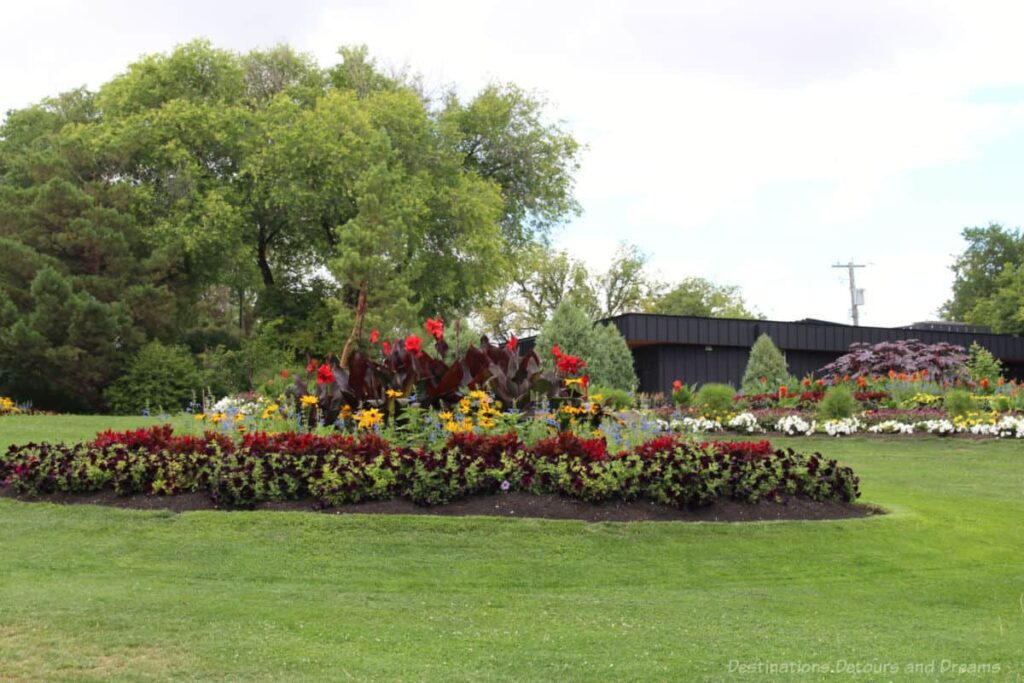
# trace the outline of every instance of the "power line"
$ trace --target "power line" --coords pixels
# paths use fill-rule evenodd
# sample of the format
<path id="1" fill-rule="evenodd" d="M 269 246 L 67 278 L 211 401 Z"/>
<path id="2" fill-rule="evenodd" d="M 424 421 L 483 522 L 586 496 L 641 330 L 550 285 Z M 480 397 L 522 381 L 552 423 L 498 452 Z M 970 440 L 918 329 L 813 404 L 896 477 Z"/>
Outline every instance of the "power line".
<path id="1" fill-rule="evenodd" d="M 855 268 L 865 268 L 867 264 L 855 264 L 852 259 L 848 263 L 844 264 L 840 263 L 834 264 L 832 268 L 844 268 L 848 270 L 850 296 L 851 302 L 851 313 L 853 325 L 858 327 L 859 323 L 859 313 L 858 306 L 863 305 L 864 303 L 863 289 L 857 290 L 855 283 Z"/>

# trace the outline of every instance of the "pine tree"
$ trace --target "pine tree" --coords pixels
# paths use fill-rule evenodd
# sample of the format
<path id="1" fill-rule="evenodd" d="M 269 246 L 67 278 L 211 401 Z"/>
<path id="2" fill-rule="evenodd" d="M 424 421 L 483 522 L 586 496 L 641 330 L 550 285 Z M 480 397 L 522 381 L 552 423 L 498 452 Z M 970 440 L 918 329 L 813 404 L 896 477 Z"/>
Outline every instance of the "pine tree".
<path id="1" fill-rule="evenodd" d="M 784 356 L 775 345 L 769 335 L 763 333 L 752 346 L 747 366 L 742 381 L 741 389 L 744 394 L 757 394 L 763 389 L 762 378 L 767 386 L 773 390 L 786 382 L 789 377 L 788 366 Z"/>
<path id="2" fill-rule="evenodd" d="M 536 352 L 548 368 L 554 368 L 554 360 L 550 350 L 557 344 L 563 353 L 580 356 L 586 364 L 586 370 L 592 384 L 628 391 L 635 391 L 637 384 L 632 355 L 625 340 L 615 327 L 610 325 L 594 325 L 581 308 L 570 302 L 564 302 L 557 307 L 551 318 L 541 329 L 536 341 Z"/>

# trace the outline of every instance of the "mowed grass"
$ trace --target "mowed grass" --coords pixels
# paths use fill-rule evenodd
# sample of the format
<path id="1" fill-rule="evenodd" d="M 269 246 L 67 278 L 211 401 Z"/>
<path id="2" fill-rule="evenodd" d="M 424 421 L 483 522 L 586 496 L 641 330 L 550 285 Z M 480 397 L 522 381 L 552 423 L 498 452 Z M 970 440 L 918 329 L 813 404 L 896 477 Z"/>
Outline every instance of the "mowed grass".
<path id="1" fill-rule="evenodd" d="M 773 680 L 1023 680 L 1024 668 L 1024 443 L 930 438 L 780 440 L 837 457 L 860 473 L 864 500 L 893 511 L 885 516 L 836 522 L 588 524 L 562 521 L 240 512 L 164 513 L 0 501 L 0 680 Z M 33 439 L 85 439 L 100 429 L 147 423 L 143 418 L 62 417 L 0 417 L 0 447 Z M 976 676 L 948 669 L 987 666 Z M 798 667 L 795 673 L 756 667 Z"/>

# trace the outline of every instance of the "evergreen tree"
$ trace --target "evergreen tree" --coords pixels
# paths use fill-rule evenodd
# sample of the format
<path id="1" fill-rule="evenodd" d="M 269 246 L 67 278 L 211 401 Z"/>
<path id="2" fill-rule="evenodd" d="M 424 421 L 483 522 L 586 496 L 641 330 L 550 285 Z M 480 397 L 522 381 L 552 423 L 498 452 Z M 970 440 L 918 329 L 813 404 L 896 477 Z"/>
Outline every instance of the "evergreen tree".
<path id="1" fill-rule="evenodd" d="M 543 326 L 537 338 L 536 349 L 544 364 L 550 368 L 554 369 L 554 359 L 551 352 L 553 346 L 558 345 L 563 353 L 580 356 L 586 364 L 586 371 L 592 384 L 628 391 L 635 391 L 637 384 L 632 355 L 625 340 L 616 328 L 610 325 L 595 325 L 579 307 L 570 302 L 563 302 L 556 309 L 550 320 Z"/>
<path id="2" fill-rule="evenodd" d="M 774 390 L 789 380 L 788 366 L 785 358 L 767 334 L 762 334 L 752 346 L 747 366 L 742 381 L 741 389 L 744 394 L 755 394 L 760 392 L 763 386 L 761 382 L 762 377 L 770 389 Z"/>

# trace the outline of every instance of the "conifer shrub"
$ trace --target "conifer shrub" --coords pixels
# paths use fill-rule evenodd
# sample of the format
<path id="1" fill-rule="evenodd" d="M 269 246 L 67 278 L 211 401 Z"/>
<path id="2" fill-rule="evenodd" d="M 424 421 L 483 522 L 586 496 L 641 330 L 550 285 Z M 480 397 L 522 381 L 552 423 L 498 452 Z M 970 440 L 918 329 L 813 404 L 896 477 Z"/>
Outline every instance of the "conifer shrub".
<path id="1" fill-rule="evenodd" d="M 761 334 L 752 346 L 747 366 L 742 380 L 741 389 L 744 394 L 756 394 L 762 392 L 764 385 L 773 390 L 786 383 L 789 379 L 788 365 L 786 359 L 773 342 L 769 335 Z"/>

